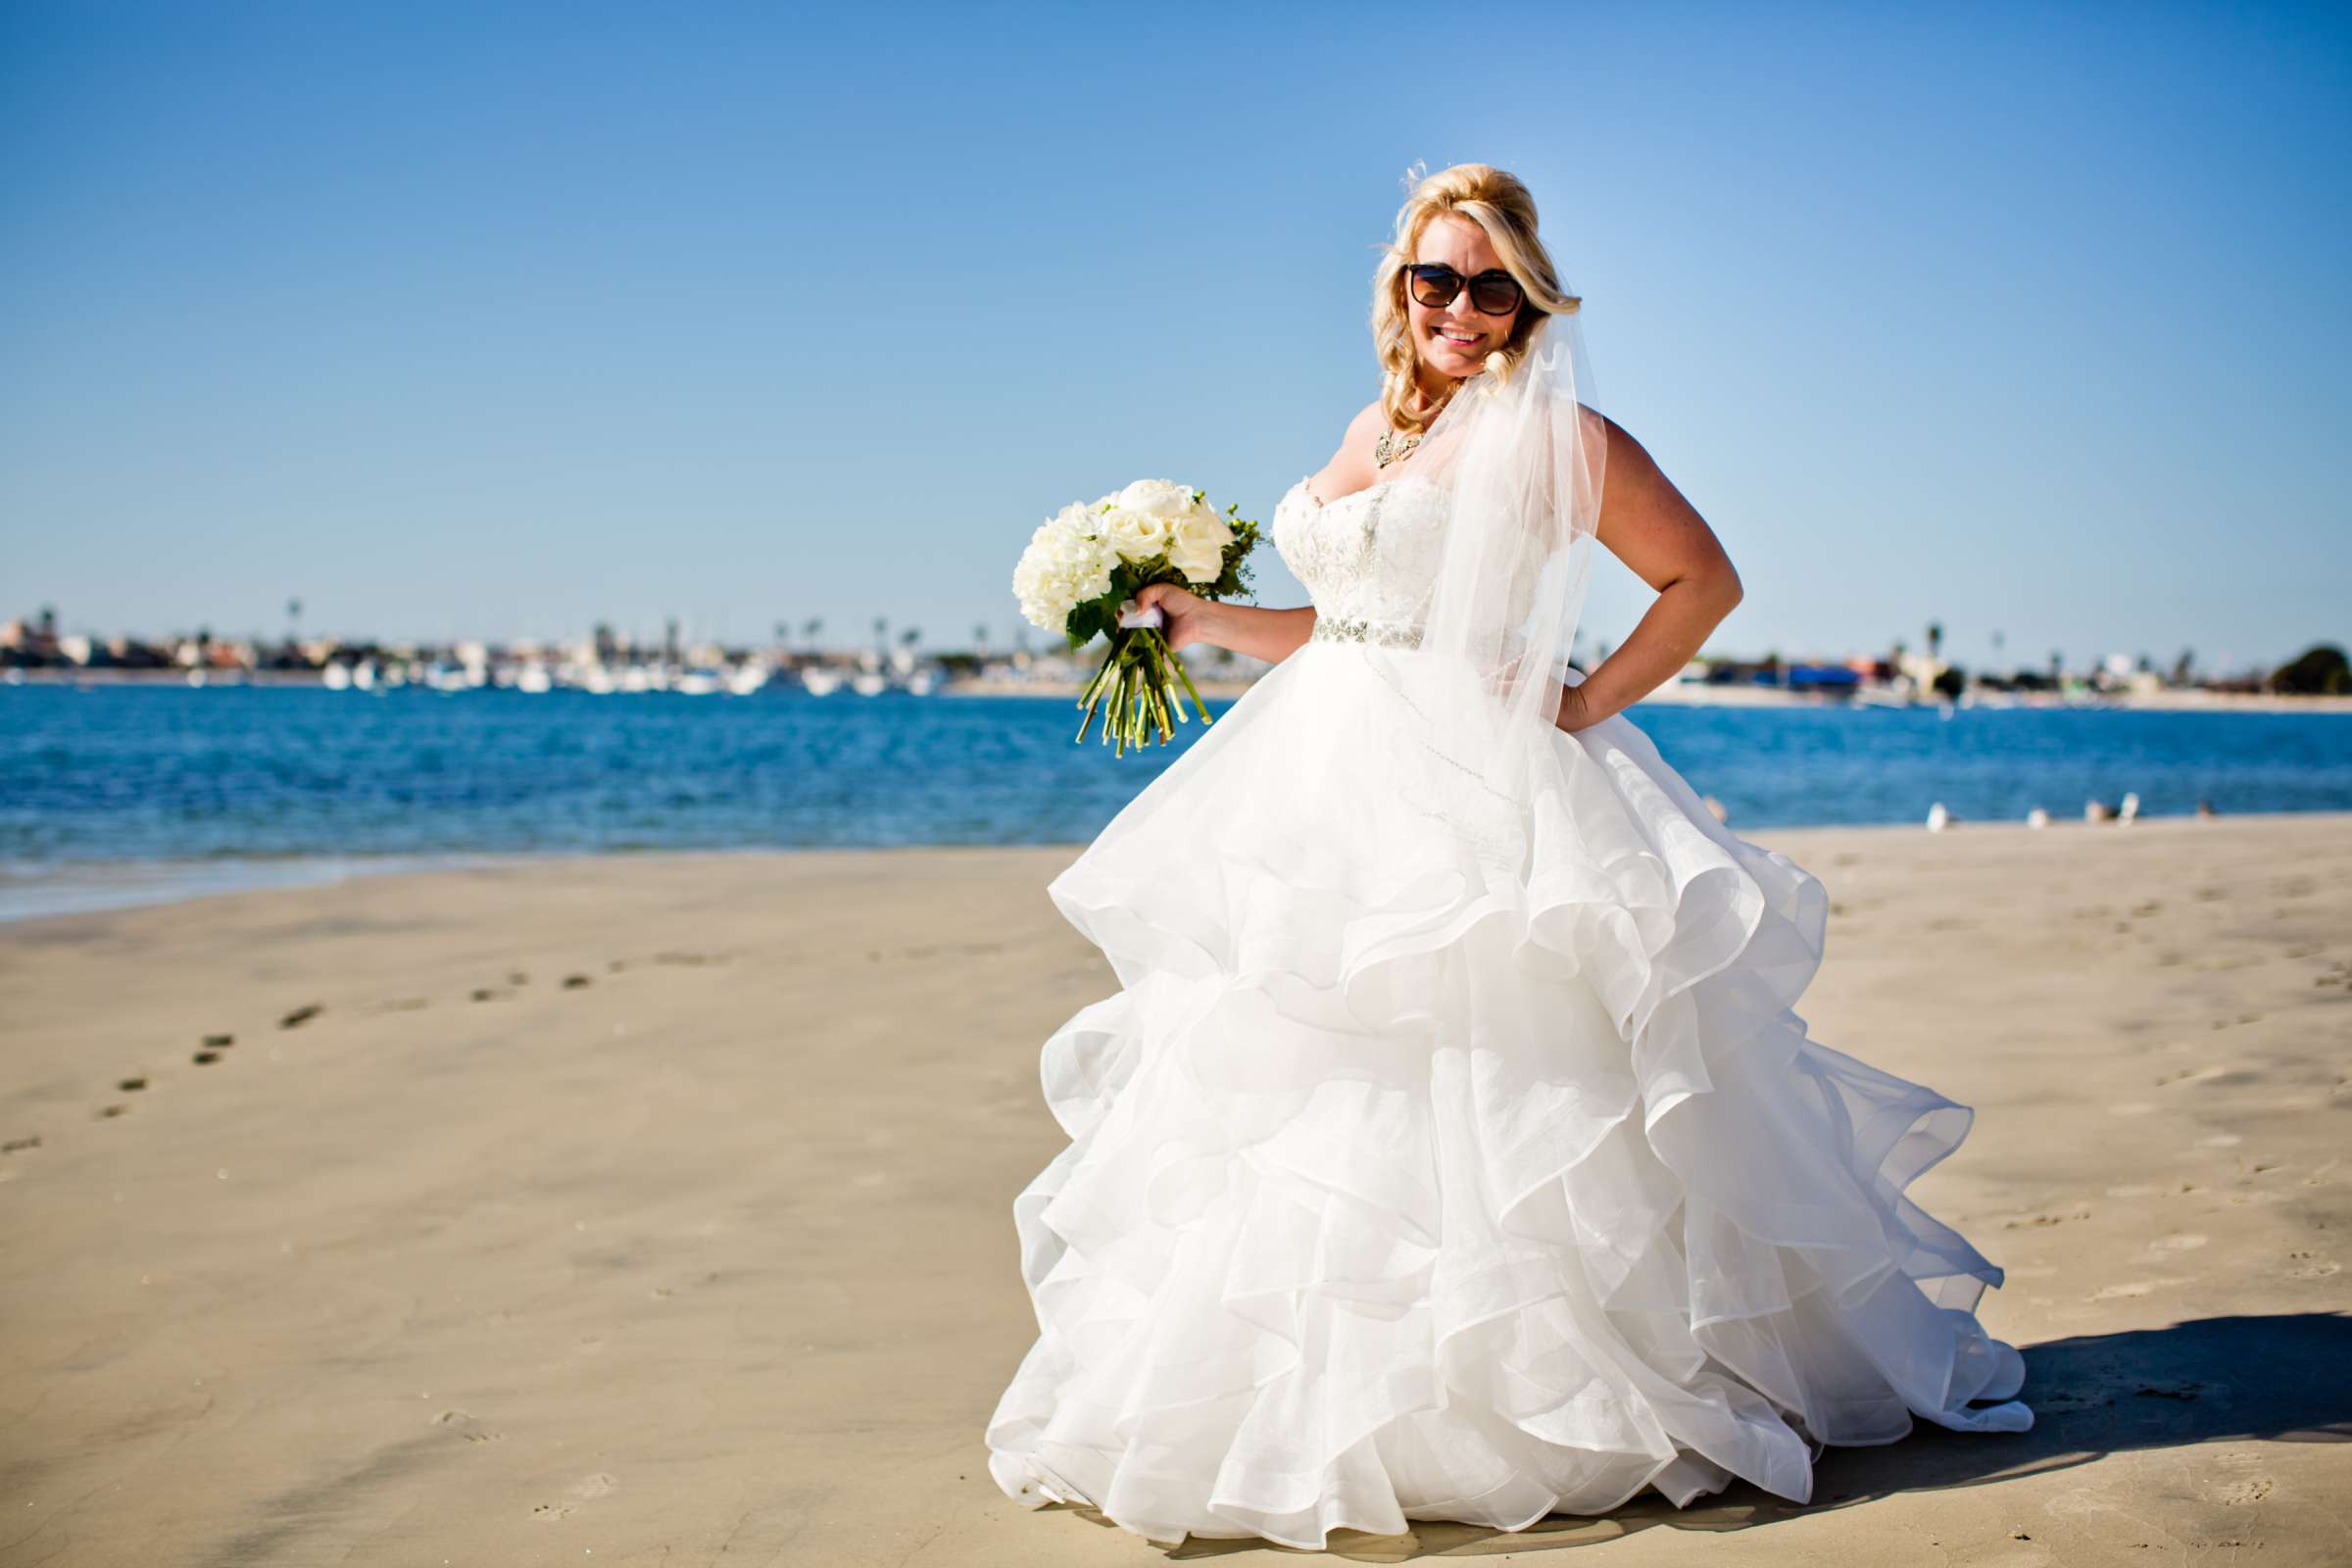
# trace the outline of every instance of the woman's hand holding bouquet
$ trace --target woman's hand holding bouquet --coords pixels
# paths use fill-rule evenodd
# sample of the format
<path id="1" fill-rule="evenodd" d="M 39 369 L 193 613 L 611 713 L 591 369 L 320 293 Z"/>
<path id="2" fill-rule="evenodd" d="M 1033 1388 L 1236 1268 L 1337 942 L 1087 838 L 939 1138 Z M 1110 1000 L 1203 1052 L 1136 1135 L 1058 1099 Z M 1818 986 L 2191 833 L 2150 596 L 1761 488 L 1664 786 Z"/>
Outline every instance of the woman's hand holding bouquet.
<path id="1" fill-rule="evenodd" d="M 1025 617 L 1043 630 L 1063 634 L 1074 653 L 1102 632 L 1109 637 L 1109 652 L 1077 702 L 1084 710 L 1076 740 L 1082 742 L 1099 707 L 1106 713 L 1102 737 L 1121 756 L 1128 747 L 1171 739 L 1173 722 L 1188 722 L 1174 680 L 1190 695 L 1204 726 L 1210 715 L 1174 650 L 1200 638 L 1194 622 L 1208 603 L 1247 591 L 1246 557 L 1258 539 L 1257 523 L 1209 508 L 1203 492 L 1163 480 L 1146 478 L 1089 505 L 1073 504 L 1039 525 L 1015 569 L 1012 585 Z M 1158 582 L 1181 585 L 1152 595 L 1140 611 L 1131 604 L 1140 591 Z"/>

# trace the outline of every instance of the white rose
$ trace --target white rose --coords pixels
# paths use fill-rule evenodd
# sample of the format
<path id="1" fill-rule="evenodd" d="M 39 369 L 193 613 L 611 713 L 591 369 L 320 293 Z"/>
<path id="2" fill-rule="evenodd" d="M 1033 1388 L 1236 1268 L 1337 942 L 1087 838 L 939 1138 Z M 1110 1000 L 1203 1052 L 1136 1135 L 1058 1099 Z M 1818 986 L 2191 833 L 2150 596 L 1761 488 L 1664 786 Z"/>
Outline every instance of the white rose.
<path id="1" fill-rule="evenodd" d="M 1176 524 L 1167 554 L 1168 563 L 1192 582 L 1211 582 L 1222 573 L 1224 553 L 1233 540 L 1233 530 L 1226 519 L 1204 507 L 1190 506 L 1189 499 L 1186 514 Z"/>
<path id="2" fill-rule="evenodd" d="M 1170 518 L 1146 512 L 1115 509 L 1105 515 L 1105 537 L 1120 556 L 1129 563 L 1140 563 L 1164 553 L 1170 541 L 1173 525 Z"/>
<path id="3" fill-rule="evenodd" d="M 1129 484 L 1112 498 L 1117 511 L 1142 514 L 1173 525 L 1194 508 L 1194 492 L 1189 488 L 1164 479 L 1144 479 Z"/>

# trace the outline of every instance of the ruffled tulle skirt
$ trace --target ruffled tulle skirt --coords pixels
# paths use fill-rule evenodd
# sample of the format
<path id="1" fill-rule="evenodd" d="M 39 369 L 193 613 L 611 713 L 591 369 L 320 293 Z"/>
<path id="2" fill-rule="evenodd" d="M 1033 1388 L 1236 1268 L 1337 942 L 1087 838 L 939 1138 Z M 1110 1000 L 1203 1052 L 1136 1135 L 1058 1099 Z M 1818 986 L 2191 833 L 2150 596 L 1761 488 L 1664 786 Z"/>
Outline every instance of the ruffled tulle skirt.
<path id="1" fill-rule="evenodd" d="M 994 1479 L 1015 1501 L 1084 1503 L 1145 1538 L 1257 1537 L 1315 1549 L 1335 1528 L 1396 1535 L 1422 1518 L 1520 1529 L 1550 1513 L 1601 1514 L 1652 1487 L 1679 1507 L 1739 1478 L 1802 1502 L 1823 1446 L 1888 1444 L 1921 1417 L 1963 1431 L 2026 1430 L 2020 1353 L 1980 1326 L 1975 1306 L 2003 1273 L 1904 1191 L 1966 1137 L 1972 1109 L 1810 1040 L 1793 1004 L 1821 963 L 1827 901 L 1820 883 L 1786 858 L 1732 836 L 1625 717 L 1557 737 L 1530 808 L 1528 855 L 1506 873 L 1394 785 L 1430 757 L 1375 713 L 1382 648 L 1312 641 L 1274 667 L 1137 797 L 1049 887 L 1056 906 L 1110 960 L 1121 989 L 1072 1015 L 1042 1048 L 1043 1093 L 1070 1142 L 1013 1200 L 1013 1218 L 1040 1331 L 985 1429 Z"/>

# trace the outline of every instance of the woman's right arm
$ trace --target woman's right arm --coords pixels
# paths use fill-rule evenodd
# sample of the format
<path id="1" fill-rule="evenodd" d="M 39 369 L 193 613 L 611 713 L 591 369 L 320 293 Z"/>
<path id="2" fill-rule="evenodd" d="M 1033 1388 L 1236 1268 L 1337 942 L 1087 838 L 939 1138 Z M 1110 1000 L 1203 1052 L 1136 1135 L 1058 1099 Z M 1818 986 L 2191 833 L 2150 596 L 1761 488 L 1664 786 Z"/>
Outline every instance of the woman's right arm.
<path id="1" fill-rule="evenodd" d="M 1164 618 L 1162 632 L 1172 653 L 1194 643 L 1204 642 L 1272 663 L 1281 662 L 1309 639 L 1317 617 L 1313 606 L 1275 610 L 1201 599 L 1179 584 L 1166 582 L 1146 585 L 1131 601 L 1139 608 L 1158 604 Z M 1384 405 L 1377 399 L 1358 412 L 1345 431 L 1340 446 L 1317 478 L 1337 476 L 1344 480 L 1342 493 L 1352 492 L 1372 482 L 1377 474 L 1372 453 L 1378 435 L 1389 426 Z"/>
<path id="2" fill-rule="evenodd" d="M 1311 606 L 1276 610 L 1203 599 L 1174 581 L 1147 584 L 1131 601 L 1139 609 L 1158 606 L 1163 617 L 1162 633 L 1172 653 L 1204 642 L 1270 662 L 1278 662 L 1309 639 L 1317 612 Z"/>
<path id="3" fill-rule="evenodd" d="M 1317 613 L 1312 606 L 1290 609 L 1269 609 L 1211 601 L 1203 606 L 1207 623 L 1202 638 L 1226 649 L 1276 663 L 1302 645 L 1310 637 Z"/>

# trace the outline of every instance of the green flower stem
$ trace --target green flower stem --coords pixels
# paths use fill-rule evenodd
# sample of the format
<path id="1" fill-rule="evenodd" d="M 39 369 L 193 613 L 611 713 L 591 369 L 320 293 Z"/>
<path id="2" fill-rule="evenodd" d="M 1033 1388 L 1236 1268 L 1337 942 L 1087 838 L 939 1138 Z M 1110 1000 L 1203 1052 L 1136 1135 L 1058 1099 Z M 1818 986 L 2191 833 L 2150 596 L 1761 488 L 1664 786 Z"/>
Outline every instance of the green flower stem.
<path id="1" fill-rule="evenodd" d="M 1149 671 L 1146 690 L 1150 699 L 1152 715 L 1159 736 L 1160 743 L 1164 745 L 1172 740 L 1173 731 L 1164 694 L 1166 671 L 1157 659 L 1152 662 L 1155 667 Z"/>
<path id="2" fill-rule="evenodd" d="M 1123 757 L 1128 737 L 1130 722 L 1129 708 L 1131 667 L 1125 659 L 1121 659 L 1112 707 L 1109 717 L 1109 735 L 1113 745 L 1114 757 Z"/>
<path id="3" fill-rule="evenodd" d="M 1097 671 L 1078 701 L 1083 710 L 1081 723 L 1073 742 L 1082 742 L 1101 703 L 1105 689 L 1105 677 L 1109 673 L 1111 662 L 1107 659 Z"/>
<path id="4" fill-rule="evenodd" d="M 1200 715 L 1200 719 L 1204 727 L 1211 721 L 1204 705 L 1182 662 L 1171 654 L 1170 659 L 1175 670 L 1185 689 L 1191 696 Z"/>
<path id="5" fill-rule="evenodd" d="M 1082 742 L 1099 715 L 1102 724 L 1100 742 L 1113 746 L 1116 757 L 1156 740 L 1162 745 L 1172 743 L 1175 724 L 1190 722 L 1177 684 L 1190 696 L 1204 727 L 1211 721 L 1204 700 L 1157 627 L 1131 628 L 1114 645 L 1076 701 L 1083 712 L 1075 740 Z"/>

